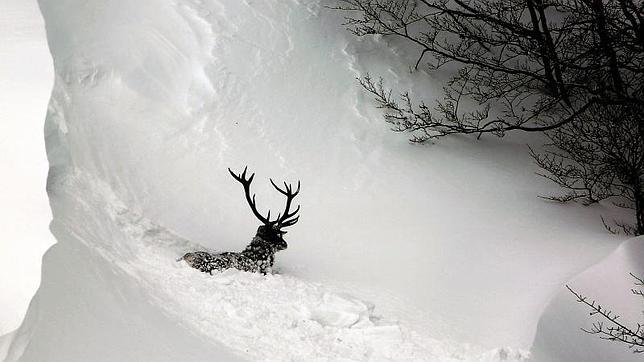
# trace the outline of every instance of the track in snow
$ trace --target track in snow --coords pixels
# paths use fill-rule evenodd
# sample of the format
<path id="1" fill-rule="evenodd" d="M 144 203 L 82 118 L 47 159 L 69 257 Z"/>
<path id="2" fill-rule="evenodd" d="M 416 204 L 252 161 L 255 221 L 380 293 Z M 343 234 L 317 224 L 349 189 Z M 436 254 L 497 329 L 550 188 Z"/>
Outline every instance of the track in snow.
<path id="1" fill-rule="evenodd" d="M 395 320 L 378 315 L 373 304 L 334 290 L 318 283 L 309 282 L 290 275 L 263 275 L 230 270 L 210 276 L 175 260 L 185 252 L 199 247 L 131 211 L 113 194 L 108 186 L 97 180 L 77 173 L 73 178 L 65 180 L 63 190 L 74 190 L 64 198 L 72 202 L 78 215 L 90 216 L 103 225 L 103 234 L 92 237 L 111 240 L 97 249 L 100 255 L 138 282 L 145 293 L 172 318 L 195 332 L 226 346 L 244 357 L 256 360 L 354 360 L 520 361 L 527 357 L 525 353 L 508 349 L 485 351 L 470 346 L 431 339 Z M 94 230 L 85 229 L 86 224 L 71 232 L 80 240 L 88 240 Z M 72 216 L 66 226 L 71 229 L 77 228 Z M 93 241 L 87 247 L 97 246 Z"/>
<path id="2" fill-rule="evenodd" d="M 489 351 L 440 339 L 475 341 L 490 347 L 502 345 L 527 346 L 547 292 L 571 268 L 566 256 L 578 253 L 578 244 L 589 250 L 587 235 L 569 227 L 576 218 L 546 216 L 547 207 L 521 199 L 535 195 L 528 178 L 517 177 L 519 158 L 502 156 L 517 147 L 489 147 L 484 157 L 437 149 L 430 155 L 393 138 L 355 86 L 353 76 L 363 73 L 371 42 L 354 43 L 339 32 L 339 19 L 317 15 L 324 0 L 225 1 L 219 0 L 89 2 L 84 8 L 71 1 L 42 0 L 57 64 L 57 80 L 47 120 L 48 152 L 51 162 L 49 190 L 58 240 L 84 249 L 75 260 L 63 250 L 46 265 L 53 274 L 67 266 L 68 275 L 84 275 L 78 284 L 89 289 L 79 306 L 116 301 L 107 311 L 124 318 L 96 339 L 91 329 L 113 315 L 95 319 L 91 307 L 76 322 L 90 329 L 59 328 L 58 312 L 45 313 L 65 306 L 60 281 L 53 278 L 40 308 L 35 304 L 25 333 L 41 333 L 39 337 L 25 339 L 35 361 L 56 350 L 55 336 L 64 340 L 67 354 L 77 353 L 74 342 L 80 338 L 102 345 L 137 348 L 113 336 L 142 309 L 146 311 L 139 333 L 148 346 L 157 340 L 156 327 L 171 329 L 178 324 L 203 338 L 170 346 L 180 354 L 204 340 L 227 346 L 246 358 L 290 360 L 384 359 L 455 360 L 514 360 L 522 354 L 505 349 Z M 168 231 L 172 229 L 212 247 L 240 250 L 254 231 L 252 219 L 224 168 L 248 164 L 262 176 L 301 177 L 306 189 L 301 198 L 307 213 L 290 236 L 294 243 L 278 260 L 291 268 L 287 275 L 261 276 L 230 271 L 210 277 L 174 261 L 186 251 L 201 248 Z M 342 284 L 369 287 L 374 293 L 351 292 L 377 302 L 378 307 L 337 289 Z M 130 290 L 117 286 L 135 284 L 145 302 L 136 304 Z M 575 233 L 577 243 L 565 243 L 568 252 L 552 252 Z M 257 187 L 264 206 L 278 202 Z M 513 220 L 509 228 L 495 229 L 497 220 Z M 535 289 L 523 294 L 526 280 L 533 280 Z M 96 266 L 83 255 L 99 253 Z M 516 193 L 516 204 L 499 196 Z M 84 276 L 87 269 L 105 271 Z M 163 323 L 153 323 L 163 310 Z M 590 253 L 574 258 L 587 262 Z"/>

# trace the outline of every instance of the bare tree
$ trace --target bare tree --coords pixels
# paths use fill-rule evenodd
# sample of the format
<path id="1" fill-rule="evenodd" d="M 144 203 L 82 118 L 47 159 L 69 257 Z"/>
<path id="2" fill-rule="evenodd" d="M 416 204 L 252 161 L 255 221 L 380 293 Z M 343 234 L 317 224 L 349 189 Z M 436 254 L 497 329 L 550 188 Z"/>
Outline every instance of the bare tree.
<path id="1" fill-rule="evenodd" d="M 588 301 L 588 298 L 573 290 L 570 286 L 566 285 L 567 289 L 576 297 L 578 302 L 586 305 L 590 310 L 590 315 L 600 317 L 600 320 L 593 322 L 591 329 L 582 328 L 583 332 L 599 336 L 599 338 L 624 344 L 635 353 L 644 353 L 644 325 L 641 323 L 636 323 L 634 327 L 629 327 L 627 322 L 619 320 L 620 316 L 593 300 Z M 630 290 L 633 295 L 644 298 L 644 291 L 640 288 L 644 287 L 644 278 L 638 277 L 631 273 L 631 275 L 635 280 L 636 288 Z"/>
<path id="2" fill-rule="evenodd" d="M 615 220 L 612 226 L 603 219 L 605 227 L 614 234 L 619 231 L 625 234 L 644 235 L 644 139 L 644 135 L 638 131 L 638 126 L 642 121 L 641 117 L 644 112 L 643 107 L 618 106 L 604 107 L 595 105 L 577 119 L 553 131 L 545 132 L 550 140 L 541 153 L 530 150 L 533 159 L 544 171 L 540 175 L 556 183 L 566 191 L 562 195 L 544 197 L 550 200 L 562 202 L 580 200 L 587 205 L 609 198 L 615 206 L 631 210 L 635 215 L 635 224 Z"/>
<path id="3" fill-rule="evenodd" d="M 644 137 L 644 122 L 641 111 L 644 97 L 644 1 L 637 0 L 339 0 L 335 9 L 345 12 L 347 28 L 357 36 L 377 34 L 402 40 L 417 47 L 418 56 L 412 68 L 424 67 L 431 71 L 445 69 L 452 74 L 444 89 L 444 98 L 430 102 L 414 99 L 406 92 L 397 97 L 382 82 L 368 75 L 358 79 L 363 88 L 373 96 L 395 131 L 411 133 L 411 142 L 424 142 L 454 134 L 494 135 L 502 136 L 511 131 L 548 132 L 552 147 L 562 147 L 560 154 L 549 152 L 535 159 L 554 178 L 567 178 L 552 165 L 582 169 L 589 167 L 583 160 L 586 156 L 577 157 L 576 150 L 587 150 L 587 146 L 571 148 L 567 135 L 586 128 L 586 123 L 601 124 L 607 129 L 625 125 L 613 117 L 626 109 L 632 111 L 629 131 L 616 133 L 628 137 L 611 143 L 640 142 L 626 147 L 641 150 Z M 632 231 L 643 234 L 641 221 L 644 211 L 636 192 L 641 192 L 642 176 L 634 177 L 633 167 L 620 166 L 612 169 L 629 169 L 615 178 L 619 183 L 606 188 L 606 194 L 623 193 L 623 185 L 633 192 L 620 203 L 636 209 L 637 221 Z M 596 190 L 592 193 L 578 193 L 561 201 L 575 200 L 582 195 L 597 196 Z M 474 110 L 463 110 L 464 100 L 475 103 Z M 567 180 L 558 183 L 565 187 L 573 181 Z M 599 110 L 605 116 L 600 119 L 594 115 Z"/>

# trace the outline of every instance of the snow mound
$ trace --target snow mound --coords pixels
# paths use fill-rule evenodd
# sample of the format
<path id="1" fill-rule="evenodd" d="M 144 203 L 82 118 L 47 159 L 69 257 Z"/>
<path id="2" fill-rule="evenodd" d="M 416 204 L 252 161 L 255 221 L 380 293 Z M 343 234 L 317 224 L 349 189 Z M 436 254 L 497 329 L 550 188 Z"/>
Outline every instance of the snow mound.
<path id="1" fill-rule="evenodd" d="M 44 187 L 48 167 L 43 134 L 43 119 L 53 83 L 53 66 L 45 38 L 44 23 L 35 0 L 3 0 L 0 5 L 0 168 L 3 172 L 0 178 L 0 302 L 0 335 L 16 329 L 23 319 L 29 302 L 39 285 L 42 255 L 55 241 L 48 229 L 51 213 Z"/>
<path id="2" fill-rule="evenodd" d="M 550 303 L 541 317 L 533 345 L 534 359 L 540 362 L 583 360 L 588 361 L 615 361 L 630 362 L 641 361 L 641 354 L 634 354 L 625 344 L 602 340 L 596 335 L 590 335 L 582 331 L 581 328 L 589 330 L 595 321 L 603 321 L 600 317 L 589 315 L 590 308 L 577 302 L 575 296 L 563 287 Z M 641 297 L 631 293 L 635 281 L 630 274 L 644 276 L 644 236 L 625 241 L 610 255 L 573 278 L 568 284 L 572 289 L 591 300 L 597 301 L 602 307 L 607 308 L 620 316 L 619 321 L 634 329 L 644 320 L 644 304 Z"/>
<path id="3" fill-rule="evenodd" d="M 426 86 L 435 80 L 426 73 L 410 73 L 398 56 L 415 52 L 382 39 L 356 39 L 341 29 L 342 16 L 323 7 L 332 1 L 308 0 L 228 1 L 220 0 L 40 0 L 56 71 L 56 80 L 46 122 L 47 151 L 50 164 L 48 191 L 54 219 L 51 227 L 59 243 L 44 257 L 42 286 L 30 307 L 26 321 L 12 340 L 8 356 L 25 360 L 175 360 L 236 359 L 319 360 L 523 360 L 541 312 L 557 286 L 613 249 L 591 208 L 565 210 L 534 198 L 536 191 L 551 191 L 536 180 L 522 139 L 470 141 L 454 138 L 436 147 L 411 147 L 404 136 L 392 134 L 369 99 L 356 86 L 355 77 L 370 72 L 390 75 L 394 85 L 431 98 Z M 258 173 L 253 187 L 263 211 L 284 203 L 265 178 L 302 182 L 302 218 L 288 235 L 289 249 L 277 255 L 278 275 L 265 276 L 228 272 L 209 277 L 175 261 L 185 252 L 200 249 L 241 250 L 257 227 L 238 186 L 225 170 L 247 166 Z"/>
<path id="4" fill-rule="evenodd" d="M 53 227 L 59 239 L 64 232 L 67 246 L 98 252 L 90 262 L 112 269 L 112 277 L 94 279 L 95 287 L 111 291 L 114 285 L 136 285 L 139 293 L 143 295 L 171 321 L 230 351 L 221 353 L 256 360 L 344 360 L 349 361 L 384 360 L 499 361 L 523 361 L 528 356 L 525 352 L 502 349 L 486 351 L 467 345 L 435 340 L 398 321 L 378 315 L 373 304 L 347 294 L 334 291 L 323 285 L 280 274 L 264 275 L 231 270 L 211 275 L 199 272 L 176 260 L 184 252 L 200 248 L 130 210 L 112 193 L 106 184 L 85 175 L 77 174 L 73 177 L 57 181 L 56 190 L 74 190 L 68 195 L 55 194 L 55 199 L 66 202 L 67 214 Z M 17 337 L 7 360 L 30 360 L 43 341 L 37 339 L 29 344 L 27 336 Z M 56 350 L 56 360 L 67 360 L 84 348 L 76 343 L 61 343 Z M 49 324 L 45 314 L 29 333 L 37 333 L 40 328 Z M 72 305 L 56 312 L 68 315 L 77 314 L 76 306 Z M 125 300 L 135 299 L 128 290 L 120 293 L 119 298 Z M 74 253 L 68 253 L 66 263 L 74 263 Z M 82 338 L 67 331 L 68 339 Z M 98 247 L 94 240 L 106 240 Z M 85 221 L 81 225 L 75 221 L 81 218 Z M 175 349 L 181 351 L 183 347 L 174 345 Z M 93 299 L 84 302 L 92 305 Z"/>

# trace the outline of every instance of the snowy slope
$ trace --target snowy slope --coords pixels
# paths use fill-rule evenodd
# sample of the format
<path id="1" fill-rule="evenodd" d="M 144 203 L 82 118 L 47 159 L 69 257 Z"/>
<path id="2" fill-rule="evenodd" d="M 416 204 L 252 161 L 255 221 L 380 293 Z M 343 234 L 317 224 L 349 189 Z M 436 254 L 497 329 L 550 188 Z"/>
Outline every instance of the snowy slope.
<path id="1" fill-rule="evenodd" d="M 43 135 L 43 121 L 53 82 L 53 65 L 47 48 L 43 20 L 36 1 L 12 0 L 3 0 L 0 4 L 0 166 L 1 173 L 0 185 L 0 336 L 17 328 L 25 314 L 29 301 L 34 294 L 40 281 L 40 269 L 42 254 L 54 241 L 48 229 L 51 214 L 45 190 L 45 181 L 48 168 Z"/>
<path id="2" fill-rule="evenodd" d="M 624 344 L 600 340 L 598 336 L 590 336 L 579 329 L 583 328 L 589 330 L 593 322 L 602 321 L 601 318 L 589 316 L 590 309 L 576 302 L 576 298 L 566 290 L 562 290 L 550 303 L 541 318 L 532 349 L 534 359 L 542 362 L 583 360 L 612 361 L 642 361 L 642 354 L 635 354 Z M 632 294 L 634 280 L 629 274 L 640 276 L 644 275 L 644 236 L 626 241 L 615 251 L 603 260 L 577 276 L 568 283 L 575 291 L 607 308 L 620 316 L 619 321 L 631 328 L 636 328 L 638 323 L 644 322 L 644 304 L 641 297 Z"/>
<path id="3" fill-rule="evenodd" d="M 213 277 L 196 272 L 182 263 L 177 263 L 174 258 L 195 246 L 127 209 L 100 181 L 76 175 L 58 187 L 74 193 L 52 195 L 52 200 L 68 211 L 65 216 L 57 217 L 52 227 L 57 238 L 66 242 L 55 245 L 46 255 L 42 287 L 31 306 L 39 311 L 31 314 L 13 341 L 6 360 L 39 361 L 45 356 L 48 361 L 96 360 L 101 361 L 172 361 L 235 360 L 240 358 L 308 361 L 315 360 L 398 360 L 475 360 L 480 361 L 519 360 L 526 354 L 508 349 L 485 351 L 470 346 L 436 341 L 419 334 L 404 324 L 374 314 L 373 305 L 346 294 L 339 294 L 322 285 L 305 281 L 290 275 L 262 275 L 230 271 Z M 85 221 L 82 228 L 73 226 L 80 217 Z"/>
<path id="4" fill-rule="evenodd" d="M 222 358 L 327 359 L 515 360 L 531 345 L 542 310 L 564 282 L 614 249 L 619 240 L 606 234 L 597 221 L 601 210 L 549 204 L 534 197 L 553 188 L 537 178 L 525 149 L 526 138 L 474 141 L 456 138 L 428 147 L 410 146 L 404 136 L 391 133 L 368 98 L 358 89 L 354 78 L 368 71 L 387 75 L 392 85 L 425 94 L 421 84 L 438 84 L 429 74 L 409 74 L 397 55 L 407 56 L 412 50 L 378 39 L 358 41 L 341 29 L 342 19 L 318 1 L 158 1 L 40 0 L 56 71 L 56 81 L 46 123 L 47 152 L 50 163 L 49 192 L 54 218 L 53 229 L 59 243 L 45 257 L 43 284 L 9 350 L 9 359 L 37 360 L 45 355 L 68 361 L 99 355 L 134 361 L 151 352 L 151 359 L 200 360 L 204 353 Z M 241 250 L 258 226 L 243 200 L 241 190 L 225 169 L 248 166 L 257 173 L 254 186 L 261 209 L 280 207 L 282 200 L 271 190 L 267 178 L 302 180 L 302 219 L 288 235 L 289 249 L 276 257 L 280 275 L 263 277 L 234 272 L 209 278 L 174 261 L 182 253 L 199 245 L 216 250 Z M 167 354 L 150 348 L 158 331 L 163 331 L 162 341 L 176 340 Z M 63 272 L 78 276 L 75 293 L 57 287 Z M 126 325 L 139 343 L 118 332 Z M 93 336 L 91 331 L 105 322 L 108 328 Z M 60 314 L 68 315 L 77 323 L 67 324 Z"/>

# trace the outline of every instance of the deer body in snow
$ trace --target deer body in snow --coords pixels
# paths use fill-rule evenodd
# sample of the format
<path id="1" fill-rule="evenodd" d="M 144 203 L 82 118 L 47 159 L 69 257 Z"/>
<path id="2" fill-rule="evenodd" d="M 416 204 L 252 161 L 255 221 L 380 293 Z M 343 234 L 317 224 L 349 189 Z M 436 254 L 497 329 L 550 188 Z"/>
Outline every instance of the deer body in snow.
<path id="1" fill-rule="evenodd" d="M 284 189 L 277 186 L 272 179 L 270 181 L 274 188 L 286 197 L 286 205 L 284 211 L 278 215 L 274 221 L 270 219 L 270 210 L 265 218 L 257 209 L 254 195 L 250 195 L 250 187 L 255 173 L 246 178 L 247 167 L 238 175 L 228 169 L 233 178 L 243 185 L 246 199 L 253 213 L 262 223 L 258 228 L 255 236 L 249 245 L 241 252 L 226 252 L 217 254 L 203 251 L 189 252 L 178 260 L 184 260 L 188 265 L 203 272 L 211 273 L 217 271 L 233 268 L 244 271 L 251 272 L 270 273 L 274 262 L 274 256 L 276 252 L 287 248 L 287 244 L 282 237 L 287 232 L 282 229 L 294 225 L 298 220 L 299 204 L 294 211 L 290 210 L 292 201 L 300 191 L 300 184 L 299 180 L 295 192 L 292 186 L 284 182 Z"/>

